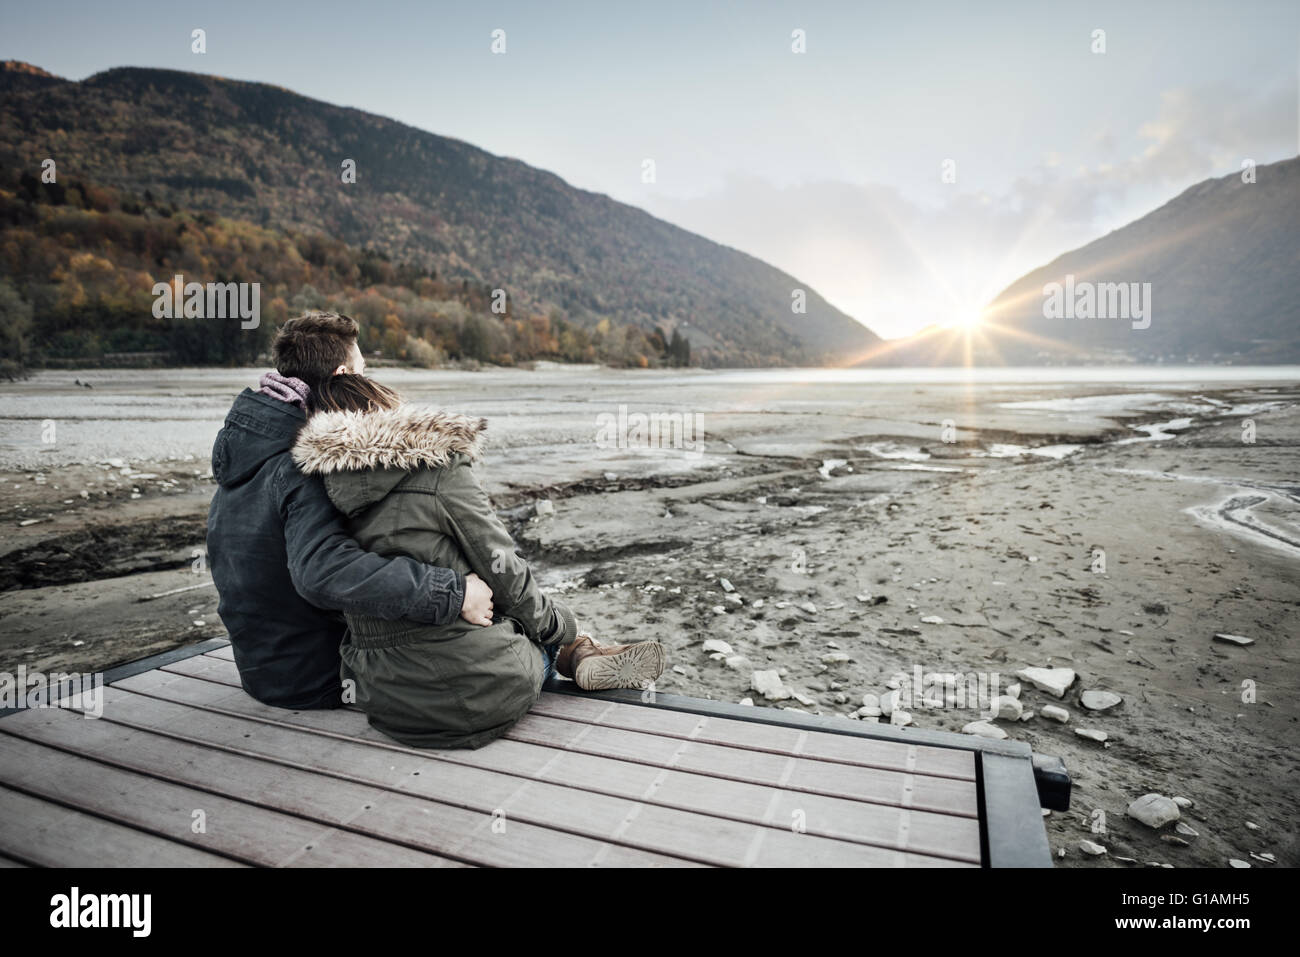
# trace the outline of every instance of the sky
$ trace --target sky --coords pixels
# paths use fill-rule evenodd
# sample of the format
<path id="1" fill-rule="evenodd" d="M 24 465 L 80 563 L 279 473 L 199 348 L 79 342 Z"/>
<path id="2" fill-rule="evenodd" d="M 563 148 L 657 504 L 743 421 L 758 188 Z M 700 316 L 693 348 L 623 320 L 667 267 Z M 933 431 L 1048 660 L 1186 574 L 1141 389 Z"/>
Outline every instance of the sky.
<path id="1" fill-rule="evenodd" d="M 119 65 L 173 68 L 276 84 L 319 99 L 376 113 L 552 171 L 574 186 L 604 194 L 758 257 L 789 273 L 886 338 L 966 320 L 1020 275 L 1141 216 L 1203 179 L 1293 157 L 1300 145 L 1300 2 L 923 2 L 490 2 L 165 2 L 78 0 L 0 1 L 0 59 L 21 59 L 73 80 Z M 206 53 L 190 49 L 195 27 L 206 32 Z M 495 30 L 504 31 L 504 54 L 492 51 Z"/>

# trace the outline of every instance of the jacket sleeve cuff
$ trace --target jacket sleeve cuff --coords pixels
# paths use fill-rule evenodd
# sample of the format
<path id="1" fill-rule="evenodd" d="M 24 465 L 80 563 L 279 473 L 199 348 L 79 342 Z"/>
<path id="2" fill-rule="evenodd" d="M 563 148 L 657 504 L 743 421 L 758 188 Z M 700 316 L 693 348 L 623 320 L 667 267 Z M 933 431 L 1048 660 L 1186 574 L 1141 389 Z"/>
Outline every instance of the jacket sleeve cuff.
<path id="1" fill-rule="evenodd" d="M 554 635 L 548 640 L 541 644 L 546 647 L 552 648 L 570 644 L 576 639 L 578 628 L 576 618 L 571 610 L 566 606 L 558 602 L 552 602 L 558 626 Z"/>

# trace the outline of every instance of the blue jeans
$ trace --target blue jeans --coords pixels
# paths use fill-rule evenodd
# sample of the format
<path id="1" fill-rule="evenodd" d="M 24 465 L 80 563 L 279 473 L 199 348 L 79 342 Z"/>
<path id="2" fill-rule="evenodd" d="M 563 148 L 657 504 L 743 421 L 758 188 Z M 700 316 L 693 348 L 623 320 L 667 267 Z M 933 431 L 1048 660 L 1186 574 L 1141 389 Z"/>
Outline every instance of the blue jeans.
<path id="1" fill-rule="evenodd" d="M 544 660 L 544 673 L 542 679 L 543 687 L 547 681 L 556 674 L 555 667 L 555 662 L 561 646 L 557 646 L 554 648 L 548 648 L 538 645 Z"/>

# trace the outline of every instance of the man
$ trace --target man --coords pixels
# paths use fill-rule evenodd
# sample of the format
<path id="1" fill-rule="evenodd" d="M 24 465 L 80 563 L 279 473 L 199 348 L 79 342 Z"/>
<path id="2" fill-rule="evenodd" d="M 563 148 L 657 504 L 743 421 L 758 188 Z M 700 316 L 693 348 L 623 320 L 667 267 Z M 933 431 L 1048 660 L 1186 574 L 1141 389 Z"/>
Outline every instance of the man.
<path id="1" fill-rule="evenodd" d="M 337 611 L 443 626 L 459 617 L 477 626 L 492 623 L 491 589 L 476 575 L 428 566 L 406 557 L 389 558 L 366 552 L 349 537 L 318 476 L 304 476 L 293 463 L 289 452 L 306 417 L 306 404 L 313 386 L 338 373 L 363 373 L 366 364 L 357 344 L 358 326 L 351 318 L 331 313 L 310 313 L 284 323 L 272 343 L 276 372 L 264 374 L 256 391 L 247 388 L 237 397 L 213 446 L 212 470 L 218 486 L 208 513 L 207 542 L 209 566 L 219 594 L 218 612 L 227 628 L 244 690 L 264 704 L 293 709 L 330 708 L 345 704 L 341 682 L 339 648 L 346 627 Z"/>

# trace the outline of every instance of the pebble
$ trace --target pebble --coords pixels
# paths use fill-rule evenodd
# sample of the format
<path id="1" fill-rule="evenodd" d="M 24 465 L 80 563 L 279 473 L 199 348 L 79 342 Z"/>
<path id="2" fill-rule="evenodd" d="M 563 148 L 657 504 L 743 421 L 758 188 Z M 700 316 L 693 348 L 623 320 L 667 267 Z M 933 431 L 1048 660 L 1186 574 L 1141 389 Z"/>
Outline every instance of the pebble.
<path id="1" fill-rule="evenodd" d="M 1251 852 L 1251 857 L 1270 864 L 1276 863 L 1276 859 L 1274 855 L 1270 853 L 1255 853 Z"/>
<path id="2" fill-rule="evenodd" d="M 944 619 L 938 616 L 928 615 L 929 616 L 924 616 L 920 619 L 922 623 L 938 625 L 944 623 Z"/>
<path id="3" fill-rule="evenodd" d="M 1019 699 L 1021 695 L 1022 685 L 1018 682 L 1014 682 L 1008 686 L 1006 690 L 1006 694 L 1012 697 Z"/>
<path id="4" fill-rule="evenodd" d="M 1016 673 L 1016 677 L 1033 685 L 1040 690 L 1052 694 L 1058 698 L 1063 698 L 1070 685 L 1075 681 L 1076 675 L 1072 669 L 1066 668 L 1052 668 L 1028 667 Z"/>
<path id="5" fill-rule="evenodd" d="M 1187 808 L 1192 807 L 1194 803 L 1191 799 L 1181 796 L 1175 796 L 1171 799 L 1181 808 Z"/>
<path id="6" fill-rule="evenodd" d="M 1023 706 L 1018 699 L 1009 695 L 1004 695 L 996 697 L 992 704 L 996 719 L 1001 720 L 1019 720 L 1023 713 Z"/>
<path id="7" fill-rule="evenodd" d="M 790 696 L 809 708 L 817 704 L 816 700 L 798 691 L 791 691 Z"/>
<path id="8" fill-rule="evenodd" d="M 1199 837 L 1199 833 L 1191 826 L 1180 820 L 1175 824 L 1175 831 L 1179 834 L 1189 837 Z"/>
<path id="9" fill-rule="evenodd" d="M 1224 633 L 1217 633 L 1213 636 L 1214 640 L 1240 646 L 1248 646 L 1254 644 L 1254 639 L 1243 636 Z"/>
<path id="10" fill-rule="evenodd" d="M 734 654 L 732 647 L 724 640 L 711 638 L 704 641 L 702 649 L 705 653 L 719 652 L 725 656 L 730 656 Z"/>
<path id="11" fill-rule="evenodd" d="M 982 720 L 969 723 L 962 728 L 961 732 L 994 739 L 1005 739 L 1009 736 L 1003 729 L 992 724 Z"/>
<path id="12" fill-rule="evenodd" d="M 1251 866 L 1247 861 L 1236 859 L 1229 859 L 1228 862 L 1229 866 L 1236 868 L 1250 868 Z"/>
<path id="13" fill-rule="evenodd" d="M 1104 743 L 1108 737 L 1107 732 L 1095 729 L 1075 728 L 1075 734 L 1086 739 Z"/>
<path id="14" fill-rule="evenodd" d="M 897 709 L 892 712 L 890 719 L 890 724 L 899 727 L 904 727 L 911 724 L 913 719 L 910 713 Z"/>
<path id="15" fill-rule="evenodd" d="M 555 509 L 552 501 L 548 499 L 544 499 L 535 502 L 535 515 L 539 517 L 554 515 Z"/>
<path id="16" fill-rule="evenodd" d="M 735 589 L 731 582 L 725 578 L 720 578 L 719 583 L 725 592 L 733 592 Z"/>
<path id="17" fill-rule="evenodd" d="M 752 698 L 747 697 L 740 700 L 739 704 L 743 706 L 753 706 L 754 703 Z"/>
<path id="18" fill-rule="evenodd" d="M 752 670 L 752 662 L 746 657 L 742 655 L 734 655 L 724 659 L 727 667 L 733 670 L 738 671 Z"/>
<path id="19" fill-rule="evenodd" d="M 801 609 L 811 614 L 817 614 L 817 606 L 811 602 L 802 602 L 797 606 Z"/>
<path id="20" fill-rule="evenodd" d="M 843 652 L 834 652 L 826 654 L 821 657 L 821 661 L 826 664 L 839 664 L 851 662 L 851 656 Z"/>
<path id="21" fill-rule="evenodd" d="M 1100 856 L 1107 853 L 1107 849 L 1101 845 L 1088 840 L 1081 840 L 1079 843 L 1079 849 L 1090 856 Z"/>
<path id="22" fill-rule="evenodd" d="M 1127 810 L 1127 815 L 1152 828 L 1158 829 L 1171 822 L 1178 820 L 1180 813 L 1178 805 L 1169 798 L 1156 793 L 1148 793 L 1130 803 Z"/>
<path id="23" fill-rule="evenodd" d="M 678 665 L 674 665 L 672 669 L 675 672 L 682 675 L 687 675 L 688 673 L 686 669 L 682 666 Z"/>
<path id="24" fill-rule="evenodd" d="M 1094 711 L 1106 711 L 1122 703 L 1122 697 L 1114 692 L 1099 690 L 1089 690 L 1082 693 L 1080 702 L 1084 708 Z"/>
<path id="25" fill-rule="evenodd" d="M 1022 714 L 1020 718 L 1021 721 L 1028 721 L 1034 718 L 1036 713 L 1032 710 L 1025 710 Z"/>
<path id="26" fill-rule="evenodd" d="M 1053 705 L 1046 705 L 1040 710 L 1043 717 L 1062 723 L 1068 723 L 1070 715 L 1067 709 Z"/>
<path id="27" fill-rule="evenodd" d="M 777 671 L 773 670 L 754 671 L 751 676 L 751 689 L 761 694 L 768 700 L 785 700 L 792 696 L 791 691 L 783 683 Z"/>

